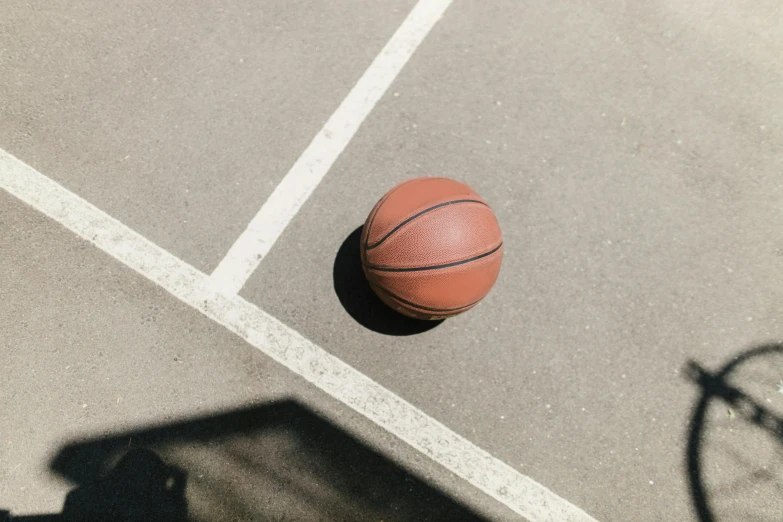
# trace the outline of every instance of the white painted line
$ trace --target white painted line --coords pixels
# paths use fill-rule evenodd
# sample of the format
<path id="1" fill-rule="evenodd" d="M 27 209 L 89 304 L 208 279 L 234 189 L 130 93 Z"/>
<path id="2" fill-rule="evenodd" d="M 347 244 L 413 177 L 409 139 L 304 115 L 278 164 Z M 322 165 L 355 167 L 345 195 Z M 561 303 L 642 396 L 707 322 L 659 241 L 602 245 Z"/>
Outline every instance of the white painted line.
<path id="1" fill-rule="evenodd" d="M 238 293 L 305 202 L 316 188 L 357 131 L 363 121 L 367 116 L 434 25 L 443 14 L 452 0 L 420 0 L 359 80 L 345 99 L 314 138 L 230 249 L 211 275 L 211 282 L 214 288 L 230 295 Z"/>
<path id="2" fill-rule="evenodd" d="M 487 453 L 393 393 L 306 339 L 300 334 L 237 295 L 227 296 L 210 288 L 207 276 L 148 240 L 97 208 L 0 149 L 0 187 L 20 199 L 166 290 L 179 299 L 246 340 L 250 344 L 317 387 L 371 420 L 479 489 L 533 522 L 596 522 L 593 518 L 544 487 Z"/>

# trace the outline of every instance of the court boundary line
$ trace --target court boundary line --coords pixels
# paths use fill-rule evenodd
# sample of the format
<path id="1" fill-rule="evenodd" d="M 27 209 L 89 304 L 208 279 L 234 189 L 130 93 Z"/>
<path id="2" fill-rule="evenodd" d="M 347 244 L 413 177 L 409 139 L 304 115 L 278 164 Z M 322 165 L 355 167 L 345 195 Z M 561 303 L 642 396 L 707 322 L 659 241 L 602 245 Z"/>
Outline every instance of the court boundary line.
<path id="1" fill-rule="evenodd" d="M 32 207 L 230 331 L 286 368 L 403 441 L 415 450 L 531 522 L 598 522 L 587 513 L 488 453 L 373 380 L 323 349 L 257 306 L 243 299 L 238 293 L 324 177 L 417 48 L 453 0 L 420 0 L 273 192 L 212 273 L 206 275 L 0 148 L 0 188 Z"/>
<path id="2" fill-rule="evenodd" d="M 366 118 L 433 27 L 446 11 L 452 0 L 419 0 L 348 94 L 293 165 L 231 247 L 210 276 L 210 281 L 215 289 L 227 295 L 235 295 L 239 292 L 298 212 L 326 175 Z"/>
<path id="3" fill-rule="evenodd" d="M 470 484 L 532 522 L 598 522 L 587 513 L 488 453 L 384 387 L 323 349 L 280 321 L 238 295 L 228 296 L 215 290 L 208 276 L 160 247 L 80 197 L 0 148 L 0 188 L 42 213 L 162 288 L 178 299 L 245 340 L 251 345 L 316 387 L 352 409 Z"/>

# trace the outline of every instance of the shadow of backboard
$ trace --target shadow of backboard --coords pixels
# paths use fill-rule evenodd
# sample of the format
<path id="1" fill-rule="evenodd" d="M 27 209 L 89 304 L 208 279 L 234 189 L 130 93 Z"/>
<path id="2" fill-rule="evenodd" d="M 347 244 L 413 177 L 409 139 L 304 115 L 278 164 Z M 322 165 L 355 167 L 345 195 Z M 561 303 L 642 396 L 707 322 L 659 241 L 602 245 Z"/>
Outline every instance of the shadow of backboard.
<path id="1" fill-rule="evenodd" d="M 12 518 L 13 521 L 38 522 L 61 520 L 89 522 L 100 520 L 161 522 L 198 521 L 368 521 L 401 522 L 485 520 L 474 512 L 389 460 L 298 402 L 288 400 L 265 405 L 123 433 L 103 438 L 75 442 L 63 448 L 51 462 L 52 471 L 78 485 L 68 494 L 62 514 Z"/>

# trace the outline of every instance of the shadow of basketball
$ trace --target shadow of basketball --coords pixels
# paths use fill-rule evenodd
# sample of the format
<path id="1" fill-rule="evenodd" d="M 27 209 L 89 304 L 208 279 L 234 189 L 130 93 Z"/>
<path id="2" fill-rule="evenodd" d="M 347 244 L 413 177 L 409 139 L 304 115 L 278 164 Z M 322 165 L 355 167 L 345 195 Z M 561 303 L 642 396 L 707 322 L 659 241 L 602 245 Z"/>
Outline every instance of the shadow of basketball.
<path id="1" fill-rule="evenodd" d="M 333 269 L 333 282 L 335 291 L 342 305 L 352 318 L 364 327 L 376 332 L 387 335 L 405 336 L 422 333 L 435 327 L 444 321 L 426 321 L 409 318 L 393 310 L 384 304 L 371 289 L 366 279 L 361 266 L 360 249 L 360 240 L 363 226 L 359 226 L 347 237 L 341 246 L 336 256 Z"/>

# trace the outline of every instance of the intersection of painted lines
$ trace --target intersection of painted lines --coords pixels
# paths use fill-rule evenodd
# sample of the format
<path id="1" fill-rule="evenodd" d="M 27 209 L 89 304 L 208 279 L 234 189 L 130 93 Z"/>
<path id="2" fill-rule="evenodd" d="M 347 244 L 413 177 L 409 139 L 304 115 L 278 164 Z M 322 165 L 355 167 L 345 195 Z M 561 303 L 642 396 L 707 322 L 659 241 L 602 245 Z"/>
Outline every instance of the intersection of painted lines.
<path id="1" fill-rule="evenodd" d="M 366 417 L 458 476 L 532 522 L 596 522 L 592 517 L 533 480 L 500 461 L 371 379 L 327 352 L 237 294 L 247 280 L 318 185 L 410 57 L 448 7 L 452 0 L 420 0 L 397 31 L 294 165 L 212 274 L 208 276 L 148 240 L 94 206 L 6 152 L 0 149 L 0 187 L 163 288 L 177 298 L 226 328 L 310 383 Z"/>

